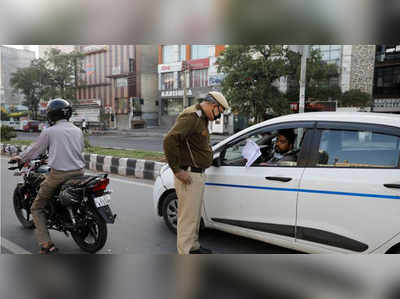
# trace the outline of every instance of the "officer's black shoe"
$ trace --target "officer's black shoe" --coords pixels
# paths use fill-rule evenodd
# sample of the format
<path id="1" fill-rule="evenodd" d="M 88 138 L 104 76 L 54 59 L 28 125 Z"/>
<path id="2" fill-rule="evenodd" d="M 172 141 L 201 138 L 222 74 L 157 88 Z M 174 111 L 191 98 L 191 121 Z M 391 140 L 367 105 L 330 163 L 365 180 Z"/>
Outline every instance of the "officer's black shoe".
<path id="1" fill-rule="evenodd" d="M 192 250 L 188 253 L 193 254 L 212 254 L 212 251 L 209 249 L 202 247 L 200 247 L 200 248 L 196 250 Z"/>

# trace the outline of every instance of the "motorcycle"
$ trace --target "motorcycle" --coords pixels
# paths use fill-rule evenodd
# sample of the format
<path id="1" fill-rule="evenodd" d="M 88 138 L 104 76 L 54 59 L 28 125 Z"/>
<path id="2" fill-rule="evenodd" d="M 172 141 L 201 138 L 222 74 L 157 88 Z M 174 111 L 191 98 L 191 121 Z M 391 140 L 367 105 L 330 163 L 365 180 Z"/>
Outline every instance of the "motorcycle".
<path id="1" fill-rule="evenodd" d="M 59 187 L 55 194 L 48 202 L 45 211 L 48 220 L 47 225 L 48 229 L 63 232 L 68 238 L 70 234 L 76 243 L 84 252 L 95 253 L 103 248 L 107 239 L 107 224 L 111 224 L 115 222 L 116 215 L 112 213 L 111 206 L 111 191 L 108 187 L 109 183 L 109 179 L 107 174 L 99 175 L 88 175 L 72 178 Z M 47 163 L 47 155 L 43 154 L 36 159 L 26 163 L 18 163 L 17 166 L 7 168 L 10 170 L 16 170 L 14 176 L 23 176 L 23 182 L 17 184 L 13 196 L 13 203 L 16 216 L 24 228 L 30 229 L 34 229 L 34 225 L 31 213 L 31 207 L 42 183 L 51 170 Z M 15 164 L 15 161 L 10 161 L 9 164 Z"/>

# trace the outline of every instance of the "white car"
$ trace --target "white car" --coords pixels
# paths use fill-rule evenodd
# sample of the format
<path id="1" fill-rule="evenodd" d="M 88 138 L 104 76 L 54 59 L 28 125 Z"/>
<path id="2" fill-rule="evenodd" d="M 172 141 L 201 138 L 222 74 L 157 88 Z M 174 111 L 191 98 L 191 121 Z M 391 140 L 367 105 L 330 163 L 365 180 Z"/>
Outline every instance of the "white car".
<path id="1" fill-rule="evenodd" d="M 203 226 L 301 251 L 313 253 L 391 253 L 400 252 L 400 116 L 391 114 L 323 112 L 294 114 L 272 119 L 248 128 L 226 139 L 214 146 L 214 163 L 206 172 L 207 180 L 205 189 L 202 220 Z M 177 197 L 174 188 L 174 175 L 166 165 L 156 180 L 153 193 L 155 212 L 163 218 L 172 232 L 176 230 Z M 260 165 L 259 160 L 268 159 L 274 146 L 274 137 L 278 129 L 293 129 L 297 135 L 296 141 L 297 161 L 279 163 L 267 166 Z M 245 167 L 246 161 L 242 155 L 242 150 L 250 138 L 261 148 L 262 156 L 249 167 Z"/>

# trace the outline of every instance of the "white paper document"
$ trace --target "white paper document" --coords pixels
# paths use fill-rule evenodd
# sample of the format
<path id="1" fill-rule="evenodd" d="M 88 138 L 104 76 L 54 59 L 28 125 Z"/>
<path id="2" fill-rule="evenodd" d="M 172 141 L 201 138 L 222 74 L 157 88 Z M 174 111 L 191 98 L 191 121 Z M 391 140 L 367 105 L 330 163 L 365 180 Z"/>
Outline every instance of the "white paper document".
<path id="1" fill-rule="evenodd" d="M 260 147 L 253 141 L 249 139 L 246 144 L 242 151 L 242 156 L 246 159 L 247 159 L 246 167 L 250 167 L 257 159 L 257 158 L 261 156 L 261 154 Z"/>

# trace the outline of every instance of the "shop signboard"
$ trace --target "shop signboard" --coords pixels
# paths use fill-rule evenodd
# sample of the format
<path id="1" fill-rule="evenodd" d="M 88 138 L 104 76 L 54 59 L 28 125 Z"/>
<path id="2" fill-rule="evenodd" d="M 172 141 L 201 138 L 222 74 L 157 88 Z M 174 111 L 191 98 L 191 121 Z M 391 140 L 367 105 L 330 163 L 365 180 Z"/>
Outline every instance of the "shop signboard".
<path id="1" fill-rule="evenodd" d="M 161 97 L 183 97 L 184 93 L 184 90 L 170 90 L 166 91 L 161 91 Z M 193 90 L 189 89 L 187 91 L 187 96 L 193 96 L 192 91 Z"/>
<path id="2" fill-rule="evenodd" d="M 182 62 L 175 62 L 177 63 L 163 64 L 159 64 L 158 67 L 158 72 L 161 73 L 173 72 L 177 72 L 182 70 Z"/>
<path id="3" fill-rule="evenodd" d="M 374 106 L 373 111 L 376 112 L 400 112 L 400 98 L 389 98 L 385 99 L 375 99 L 374 102 Z"/>
<path id="4" fill-rule="evenodd" d="M 196 59 L 187 61 L 187 63 L 190 67 L 192 70 L 201 69 L 209 68 L 209 64 L 210 64 L 209 58 L 204 58 L 202 59 Z"/>

